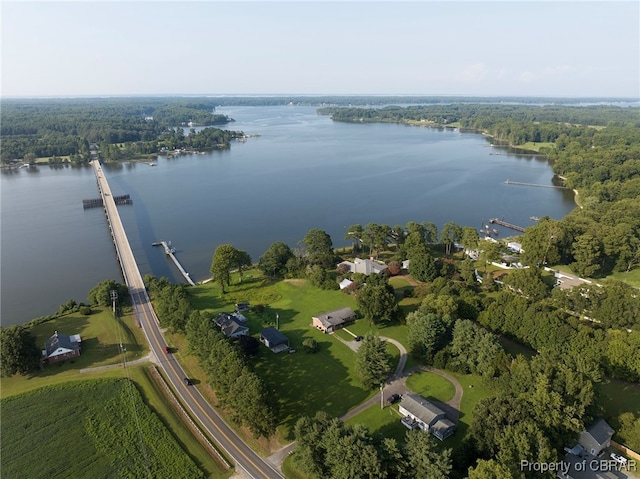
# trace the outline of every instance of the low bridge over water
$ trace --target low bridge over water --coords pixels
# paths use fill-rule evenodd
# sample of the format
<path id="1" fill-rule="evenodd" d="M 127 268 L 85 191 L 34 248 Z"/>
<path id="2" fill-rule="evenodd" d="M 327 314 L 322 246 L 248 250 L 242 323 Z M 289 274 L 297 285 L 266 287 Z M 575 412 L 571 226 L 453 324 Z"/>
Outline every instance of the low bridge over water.
<path id="1" fill-rule="evenodd" d="M 98 160 L 93 160 L 92 164 L 96 178 L 107 221 L 126 284 L 129 290 L 135 315 L 147 339 L 160 367 L 185 406 L 189 409 L 192 417 L 202 428 L 250 478 L 283 479 L 282 475 L 253 451 L 222 419 L 195 387 L 186 385 L 184 379 L 188 376 L 173 355 L 165 353 L 166 343 L 159 328 L 159 322 L 150 300 L 117 209 L 110 187 Z"/>

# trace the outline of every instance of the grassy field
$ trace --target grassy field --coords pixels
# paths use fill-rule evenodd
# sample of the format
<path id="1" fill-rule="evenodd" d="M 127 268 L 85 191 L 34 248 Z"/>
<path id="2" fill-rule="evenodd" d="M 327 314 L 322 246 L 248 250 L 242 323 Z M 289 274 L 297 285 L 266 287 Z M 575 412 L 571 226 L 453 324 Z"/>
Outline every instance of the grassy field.
<path id="1" fill-rule="evenodd" d="M 553 149 L 556 143 L 550 142 L 526 142 L 518 145 L 514 145 L 514 149 L 515 148 L 526 150 L 539 152 L 541 148 L 548 148 Z"/>
<path id="2" fill-rule="evenodd" d="M 596 401 L 600 408 L 600 414 L 604 417 L 610 419 L 618 416 L 624 412 L 631 412 L 640 417 L 640 385 L 616 380 L 610 379 L 596 385 Z"/>
<path id="3" fill-rule="evenodd" d="M 424 397 L 428 399 L 432 399 L 446 403 L 448 401 L 452 399 L 455 394 L 455 387 L 448 379 L 431 372 L 423 371 L 411 375 L 407 380 L 406 384 L 408 388 Z"/>
<path id="4" fill-rule="evenodd" d="M 381 409 L 380 405 L 376 404 L 366 409 L 357 415 L 346 421 L 348 425 L 362 424 L 367 426 L 371 433 L 377 433 L 387 437 L 396 439 L 399 443 L 403 443 L 407 429 L 400 422 L 401 416 L 398 411 L 397 405 L 393 406 L 386 405 Z"/>
<path id="5" fill-rule="evenodd" d="M 251 334 L 257 334 L 263 327 L 274 324 L 276 315 L 279 315 L 279 328 L 289 338 L 291 347 L 298 351 L 294 354 L 274 354 L 263 347 L 254 362 L 255 370 L 278 392 L 281 412 L 279 432 L 283 441 L 291 439 L 290 432 L 297 419 L 303 415 L 313 416 L 319 409 L 339 417 L 374 393 L 363 389 L 356 376 L 354 368 L 355 353 L 331 335 L 326 335 L 311 326 L 311 317 L 316 314 L 347 306 L 355 310 L 357 306 L 354 298 L 337 290 L 330 291 L 317 289 L 304 280 L 287 280 L 274 283 L 266 282 L 255 269 L 246 274 L 242 283 L 236 283 L 231 286 L 228 293 L 223 295 L 216 284 L 209 283 L 190 289 L 192 305 L 198 309 L 214 312 L 232 311 L 236 302 L 250 301 L 252 305 L 265 304 L 265 311 L 261 314 L 250 312 L 246 314 Z M 406 344 L 406 328 L 395 323 L 386 323 L 376 326 L 364 320 L 359 320 L 348 328 L 351 333 L 363 336 L 371 330 L 382 336 L 387 336 Z M 315 339 L 320 346 L 320 352 L 313 354 L 304 353 L 301 343 L 308 337 Z M 400 352 L 390 344 L 388 350 L 396 364 Z M 353 336 L 345 331 L 339 331 L 335 334 L 347 341 L 353 341 Z M 407 368 L 416 364 L 410 358 Z"/>
<path id="6" fill-rule="evenodd" d="M 82 381 L 43 388 L 7 399 L 2 401 L 3 420 L 1 425 L 2 471 L 4 477 L 55 478 L 118 478 L 122 477 L 191 478 L 205 477 L 203 473 L 184 451 L 151 409 L 146 406 L 133 382 L 123 379 Z"/>
<path id="7" fill-rule="evenodd" d="M 7 398 L 46 387 L 101 378 L 121 379 L 127 377 L 135 383 L 146 405 L 150 407 L 160 420 L 171 432 L 176 441 L 205 474 L 206 478 L 215 479 L 228 477 L 230 472 L 222 468 L 200 444 L 172 409 L 163 393 L 151 378 L 147 369 L 148 363 L 139 366 L 117 367 L 81 373 L 80 368 L 120 364 L 121 358 L 117 355 L 119 341 L 126 345 L 128 361 L 142 357 L 147 353 L 146 341 L 141 330 L 133 324 L 131 316 L 125 316 L 122 321 L 115 321 L 110 310 L 98 310 L 90 316 L 83 316 L 76 313 L 61 318 L 57 318 L 33 327 L 38 343 L 44 347 L 44 341 L 56 330 L 69 334 L 80 333 L 83 340 L 83 351 L 81 356 L 73 360 L 49 366 L 28 376 L 3 377 L 0 392 L 3 398 Z M 70 460 L 76 457 L 75 453 L 68 453 L 63 456 Z M 7 409 L 2 409 L 3 423 Z M 47 444 L 38 440 L 33 444 Z M 33 447 L 34 451 L 40 451 L 40 447 Z"/>
<path id="8" fill-rule="evenodd" d="M 613 273 L 604 279 L 611 279 L 624 282 L 632 286 L 640 287 L 640 268 L 636 267 L 637 268 L 627 272 L 619 272 Z"/>
<path id="9" fill-rule="evenodd" d="M 275 354 L 262 347 L 258 356 L 252 360 L 255 369 L 278 394 L 280 413 L 279 435 L 284 442 L 291 439 L 291 429 L 299 417 L 305 415 L 312 416 L 320 409 L 338 417 L 369 397 L 372 393 L 363 389 L 356 377 L 354 366 L 355 355 L 352 350 L 330 335 L 326 335 L 311 326 L 312 316 L 343 307 L 357 308 L 354 298 L 339 291 L 321 290 L 310 285 L 305 280 L 287 280 L 274 283 L 266 282 L 256 270 L 249 272 L 242 283 L 232 285 L 224 296 L 213 282 L 190 289 L 192 303 L 195 308 L 216 312 L 233 310 L 235 302 L 250 301 L 252 305 L 262 304 L 266 307 L 262 315 L 253 311 L 246 313 L 251 334 L 257 334 L 264 327 L 274 324 L 279 314 L 279 330 L 289 338 L 290 346 L 298 351 L 294 354 Z M 314 338 L 320 346 L 318 353 L 310 354 L 303 352 L 302 343 L 307 338 Z M 358 335 L 364 321 L 360 320 L 350 329 Z"/>

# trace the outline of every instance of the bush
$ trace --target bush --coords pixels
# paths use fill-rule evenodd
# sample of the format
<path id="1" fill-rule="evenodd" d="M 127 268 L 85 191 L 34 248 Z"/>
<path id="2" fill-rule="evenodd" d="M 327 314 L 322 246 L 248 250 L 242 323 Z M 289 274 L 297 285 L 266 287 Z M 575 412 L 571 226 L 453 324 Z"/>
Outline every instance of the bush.
<path id="1" fill-rule="evenodd" d="M 319 344 L 312 338 L 308 338 L 303 341 L 303 345 L 305 352 L 310 353 L 316 353 L 319 349 Z"/>
<path id="2" fill-rule="evenodd" d="M 92 310 L 90 306 L 81 306 L 79 309 L 80 314 L 84 315 L 85 316 L 91 315 L 93 311 Z"/>

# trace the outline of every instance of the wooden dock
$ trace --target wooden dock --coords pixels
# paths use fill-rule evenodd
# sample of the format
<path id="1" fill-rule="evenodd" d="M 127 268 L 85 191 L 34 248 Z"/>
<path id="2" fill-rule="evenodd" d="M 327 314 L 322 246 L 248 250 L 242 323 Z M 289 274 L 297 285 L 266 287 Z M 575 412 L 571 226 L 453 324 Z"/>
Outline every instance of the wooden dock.
<path id="1" fill-rule="evenodd" d="M 174 247 L 172 247 L 170 242 L 162 241 L 157 243 L 153 243 L 153 246 L 163 246 L 164 252 L 174 263 L 187 282 L 192 286 L 196 286 L 195 285 L 189 274 L 182 266 L 177 259 L 174 253 L 176 251 Z"/>
<path id="2" fill-rule="evenodd" d="M 527 186 L 536 187 L 550 188 L 561 189 L 569 189 L 568 187 L 562 186 L 549 185 L 537 184 L 523 182 L 513 181 L 507 179 L 504 184 L 513 185 Z"/>
<path id="3" fill-rule="evenodd" d="M 491 224 L 496 224 L 521 232 L 525 233 L 525 228 L 524 228 L 520 226 L 509 223 L 497 218 L 493 218 L 489 220 Z"/>

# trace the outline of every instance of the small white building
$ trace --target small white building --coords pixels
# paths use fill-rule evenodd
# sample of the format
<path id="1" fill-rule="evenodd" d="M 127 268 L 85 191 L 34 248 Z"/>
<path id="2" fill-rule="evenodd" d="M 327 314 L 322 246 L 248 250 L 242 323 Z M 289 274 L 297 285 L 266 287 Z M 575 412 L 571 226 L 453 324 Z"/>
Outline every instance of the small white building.
<path id="1" fill-rule="evenodd" d="M 517 242 L 508 242 L 507 245 L 507 249 L 512 252 L 517 253 L 521 253 L 523 252 L 521 243 Z"/>

